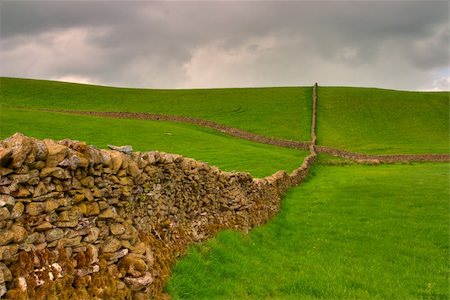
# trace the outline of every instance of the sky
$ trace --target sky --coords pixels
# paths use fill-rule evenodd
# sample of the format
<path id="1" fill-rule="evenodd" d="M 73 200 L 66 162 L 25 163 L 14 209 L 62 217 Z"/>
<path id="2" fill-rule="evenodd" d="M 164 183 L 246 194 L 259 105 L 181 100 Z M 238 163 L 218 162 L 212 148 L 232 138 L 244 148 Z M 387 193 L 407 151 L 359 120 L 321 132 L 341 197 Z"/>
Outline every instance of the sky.
<path id="1" fill-rule="evenodd" d="M 449 1 L 443 1 L 200 1 L 10 1 L 0 0 L 0 76 L 33 78 L 127 87 L 170 88 L 199 88 L 277 86 L 309 86 L 316 82 L 320 85 L 361 86 L 408 90 L 450 90 L 449 44 L 450 40 Z"/>

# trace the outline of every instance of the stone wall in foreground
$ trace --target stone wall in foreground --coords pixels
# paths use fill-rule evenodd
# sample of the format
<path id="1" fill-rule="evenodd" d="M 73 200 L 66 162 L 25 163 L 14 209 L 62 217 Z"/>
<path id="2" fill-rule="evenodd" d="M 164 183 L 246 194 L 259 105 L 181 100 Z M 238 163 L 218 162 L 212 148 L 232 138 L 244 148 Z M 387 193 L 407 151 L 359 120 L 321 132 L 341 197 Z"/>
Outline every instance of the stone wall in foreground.
<path id="1" fill-rule="evenodd" d="M 303 180 L 316 156 L 312 154 L 306 158 L 301 166 L 290 174 L 281 171 L 263 179 L 253 179 L 249 174 L 224 172 L 205 163 L 177 155 L 157 152 L 133 152 L 126 154 L 118 151 L 97 149 L 82 142 L 67 140 L 40 140 L 16 134 L 0 142 L 0 296 L 9 299 L 89 299 L 93 298 L 112 299 L 145 299 L 161 297 L 163 288 L 175 260 L 184 253 L 190 243 L 201 241 L 226 228 L 245 230 L 266 222 L 278 212 L 282 192 Z"/>

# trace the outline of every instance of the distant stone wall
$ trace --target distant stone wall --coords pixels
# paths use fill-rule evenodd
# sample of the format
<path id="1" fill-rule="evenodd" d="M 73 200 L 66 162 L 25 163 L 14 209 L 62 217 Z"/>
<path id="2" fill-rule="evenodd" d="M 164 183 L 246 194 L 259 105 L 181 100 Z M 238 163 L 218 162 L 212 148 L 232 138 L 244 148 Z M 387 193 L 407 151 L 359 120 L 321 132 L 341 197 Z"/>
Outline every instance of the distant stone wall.
<path id="1" fill-rule="evenodd" d="M 358 163 L 367 163 L 371 164 L 388 163 L 427 162 L 450 162 L 450 154 L 414 154 L 410 155 L 404 154 L 383 155 L 367 154 L 351 152 L 345 150 L 333 148 L 322 146 L 316 146 L 315 148 L 318 153 L 323 153 L 335 156 L 340 157 L 354 161 Z"/>
<path id="2" fill-rule="evenodd" d="M 16 134 L 0 142 L 0 297 L 11 299 L 89 299 L 93 298 L 112 299 L 145 299 L 160 297 L 172 265 L 190 243 L 201 241 L 226 228 L 245 230 L 266 222 L 278 212 L 281 196 L 287 189 L 303 180 L 316 156 L 314 151 L 306 158 L 301 166 L 290 174 L 281 171 L 262 179 L 253 179 L 249 174 L 224 172 L 207 164 L 177 155 L 157 152 L 133 152 L 129 154 L 111 150 L 100 150 L 81 142 L 66 140 L 58 141 L 36 139 Z"/>

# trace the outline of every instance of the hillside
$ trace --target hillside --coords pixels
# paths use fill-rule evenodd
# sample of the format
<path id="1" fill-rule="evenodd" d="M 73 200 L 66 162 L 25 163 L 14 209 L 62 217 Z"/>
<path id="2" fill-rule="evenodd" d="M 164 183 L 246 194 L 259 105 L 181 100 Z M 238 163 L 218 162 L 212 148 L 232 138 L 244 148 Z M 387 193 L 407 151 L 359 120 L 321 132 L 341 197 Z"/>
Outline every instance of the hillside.
<path id="1" fill-rule="evenodd" d="M 309 128 L 311 121 L 311 87 L 261 88 L 215 89 L 171 90 L 160 90 L 117 88 L 50 81 L 8 78 L 0 78 L 0 97 L 4 106 L 36 108 L 63 109 L 91 111 L 108 111 L 141 112 L 186 116 L 206 119 L 230 126 L 273 137 L 295 140 L 309 140 Z"/>
<path id="2" fill-rule="evenodd" d="M 319 144 L 354 151 L 376 154 L 386 153 L 390 154 L 397 153 L 411 154 L 418 153 L 449 153 L 449 92 L 410 92 L 365 88 L 323 87 L 319 89 L 317 136 Z"/>
<path id="3" fill-rule="evenodd" d="M 109 144 L 122 145 L 131 144 L 135 150 L 144 151 L 154 150 L 180 154 L 189 157 L 204 161 L 228 171 L 236 170 L 249 172 L 255 177 L 263 177 L 282 169 L 290 172 L 300 164 L 307 152 L 261 144 L 230 137 L 216 131 L 188 124 L 138 120 L 129 120 L 83 116 L 78 116 L 60 113 L 53 113 L 4 107 L 0 111 L 0 138 L 5 138 L 18 131 L 37 138 L 45 138 L 62 139 L 67 138 L 85 141 L 100 148 L 105 148 Z"/>

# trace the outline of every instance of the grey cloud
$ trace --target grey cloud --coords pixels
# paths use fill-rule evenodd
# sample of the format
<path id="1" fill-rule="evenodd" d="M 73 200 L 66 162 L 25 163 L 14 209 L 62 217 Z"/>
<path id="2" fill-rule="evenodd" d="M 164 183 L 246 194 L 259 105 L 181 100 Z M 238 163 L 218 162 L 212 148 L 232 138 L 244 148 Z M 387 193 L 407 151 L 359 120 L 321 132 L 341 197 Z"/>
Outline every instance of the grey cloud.
<path id="1" fill-rule="evenodd" d="M 435 77 L 435 69 L 448 68 L 449 19 L 449 2 L 283 2 L 165 2 L 101 1 L 95 2 L 61 1 L 5 2 L 0 5 L 1 55 L 10 60 L 1 66 L 1 75 L 7 76 L 47 78 L 63 78 L 67 76 L 79 76 L 101 84 L 132 86 L 177 87 L 235 86 L 244 85 L 283 85 L 308 84 L 322 78 L 329 84 L 367 85 L 405 89 L 419 89 L 441 79 Z M 72 43 L 63 39 L 73 30 L 78 30 L 80 34 L 74 35 L 73 48 L 65 48 L 64 43 Z M 405 74 L 401 80 L 395 76 Z M 25 62 L 18 62 L 26 55 Z"/>

